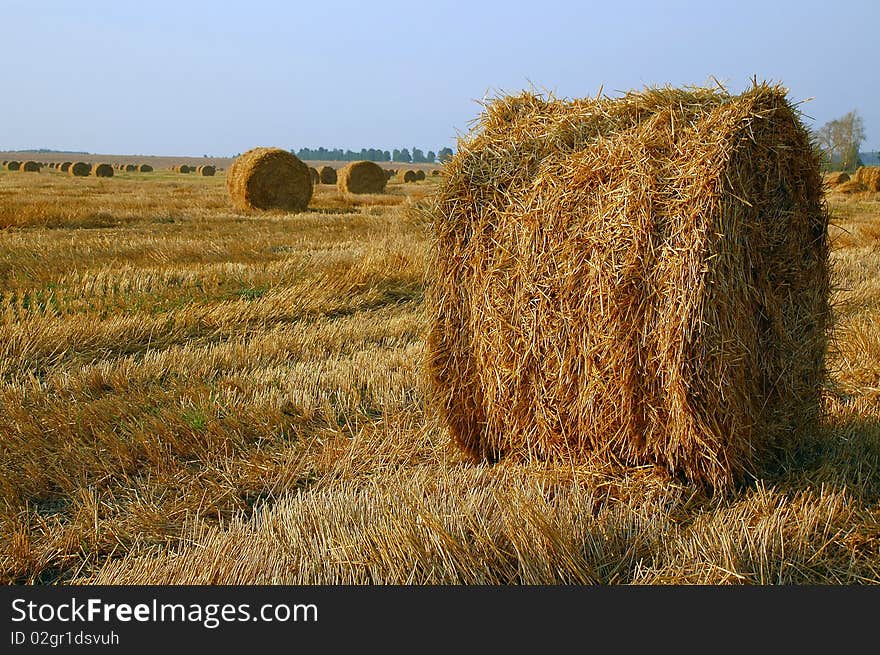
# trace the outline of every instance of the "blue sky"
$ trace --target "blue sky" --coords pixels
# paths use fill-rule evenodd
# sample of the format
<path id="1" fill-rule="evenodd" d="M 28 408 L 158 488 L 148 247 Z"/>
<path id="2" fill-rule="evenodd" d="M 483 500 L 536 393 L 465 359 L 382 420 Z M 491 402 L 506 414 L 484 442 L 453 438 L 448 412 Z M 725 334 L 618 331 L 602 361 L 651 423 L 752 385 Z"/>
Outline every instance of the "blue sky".
<path id="1" fill-rule="evenodd" d="M 0 149 L 45 147 L 113 154 L 230 155 L 258 145 L 359 148 L 419 147 L 427 150 L 455 144 L 455 138 L 480 111 L 475 101 L 499 92 L 516 92 L 532 84 L 566 97 L 595 95 L 600 86 L 609 94 L 653 84 L 705 84 L 713 75 L 737 91 L 753 77 L 784 83 L 794 101 L 814 99 L 801 107 L 816 126 L 856 108 L 863 116 L 868 137 L 862 150 L 880 150 L 880 1 L 850 0 L 839 5 L 831 2 L 553 2 L 448 2 L 313 0 L 303 3 L 256 0 L 231 4 L 193 0 L 139 2 L 0 0 L 0 30 L 5 56 L 0 75 Z"/>

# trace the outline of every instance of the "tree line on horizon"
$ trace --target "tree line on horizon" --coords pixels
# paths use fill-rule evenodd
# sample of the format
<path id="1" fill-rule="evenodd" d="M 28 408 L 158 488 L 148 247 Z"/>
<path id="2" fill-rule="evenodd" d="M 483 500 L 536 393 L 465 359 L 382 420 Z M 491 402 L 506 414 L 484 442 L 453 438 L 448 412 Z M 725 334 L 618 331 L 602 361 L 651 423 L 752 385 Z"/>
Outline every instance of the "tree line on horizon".
<path id="1" fill-rule="evenodd" d="M 298 150 L 291 150 L 300 160 L 349 161 L 357 161 L 364 160 L 376 162 L 427 163 L 443 163 L 453 156 L 452 148 L 445 147 L 436 152 L 430 150 L 426 152 L 413 146 L 412 150 L 406 148 L 389 151 L 371 148 L 364 148 L 357 152 L 338 148 L 330 149 L 323 147 L 315 149 L 303 147 Z"/>

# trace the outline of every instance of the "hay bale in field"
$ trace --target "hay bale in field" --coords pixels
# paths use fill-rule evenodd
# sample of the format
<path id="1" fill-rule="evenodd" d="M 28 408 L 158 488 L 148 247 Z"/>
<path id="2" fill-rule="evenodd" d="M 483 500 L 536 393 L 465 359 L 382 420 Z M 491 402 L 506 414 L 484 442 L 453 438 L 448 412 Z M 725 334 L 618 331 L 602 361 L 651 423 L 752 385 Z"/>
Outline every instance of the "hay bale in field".
<path id="1" fill-rule="evenodd" d="M 376 163 L 369 161 L 356 161 L 348 164 L 340 169 L 337 176 L 337 188 L 342 193 L 360 194 L 371 193 L 380 193 L 384 190 L 387 180 L 383 169 Z"/>
<path id="2" fill-rule="evenodd" d="M 865 184 L 855 179 L 851 179 L 833 188 L 834 193 L 840 193 L 848 195 L 867 192 L 868 188 Z"/>
<path id="3" fill-rule="evenodd" d="M 124 169 L 125 172 L 137 172 L 138 168 L 137 164 L 130 163 L 129 164 L 125 164 Z"/>
<path id="4" fill-rule="evenodd" d="M 416 182 L 417 178 L 416 170 L 409 169 L 399 171 L 398 176 L 399 181 L 406 183 Z"/>
<path id="5" fill-rule="evenodd" d="M 829 320 L 828 219 L 818 162 L 806 130 L 781 89 L 761 84 L 738 97 L 710 89 L 650 89 L 614 99 L 546 100 L 529 94 L 499 99 L 487 107 L 475 132 L 445 167 L 434 209 L 435 244 L 429 302 L 428 367 L 434 402 L 456 442 L 475 455 L 493 460 L 506 454 L 573 459 L 595 457 L 635 465 L 655 465 L 709 488 L 723 488 L 759 470 L 765 458 L 815 426 L 819 412 Z"/>
<path id="6" fill-rule="evenodd" d="M 324 165 L 326 166 L 319 167 L 318 171 L 321 183 L 331 185 L 337 183 L 337 171 L 333 167 Z"/>
<path id="7" fill-rule="evenodd" d="M 196 173 L 201 176 L 214 176 L 216 170 L 214 166 L 208 165 L 202 165 L 196 168 Z"/>
<path id="8" fill-rule="evenodd" d="M 71 175 L 76 176 L 86 176 L 90 175 L 91 171 L 91 165 L 87 163 L 83 162 L 76 162 L 71 164 L 68 170 Z"/>
<path id="9" fill-rule="evenodd" d="M 59 169 L 63 172 L 68 173 L 72 164 L 73 163 L 65 161 L 60 164 Z"/>
<path id="10" fill-rule="evenodd" d="M 313 167 L 309 167 L 309 171 L 313 186 L 320 184 L 320 175 L 317 169 Z"/>
<path id="11" fill-rule="evenodd" d="M 440 170 L 438 169 L 432 169 L 431 171 L 431 175 L 432 177 L 436 177 L 440 175 Z"/>
<path id="12" fill-rule="evenodd" d="M 172 170 L 175 172 L 185 174 L 191 173 L 193 169 L 189 166 L 185 164 L 180 164 L 173 167 Z"/>
<path id="13" fill-rule="evenodd" d="M 859 167 L 853 176 L 853 179 L 865 186 L 868 191 L 876 192 L 880 192 L 880 167 Z"/>
<path id="14" fill-rule="evenodd" d="M 841 171 L 833 172 L 825 173 L 823 177 L 824 182 L 827 187 L 834 187 L 847 181 L 851 178 L 848 173 Z"/>
<path id="15" fill-rule="evenodd" d="M 385 170 L 386 180 L 391 180 L 395 175 L 396 173 L 397 172 L 391 169 L 387 169 Z"/>
<path id="16" fill-rule="evenodd" d="M 147 164 L 140 164 L 138 167 L 138 172 L 144 173 L 153 172 L 153 168 L 151 165 Z"/>
<path id="17" fill-rule="evenodd" d="M 6 165 L 7 170 L 12 171 L 18 171 L 21 167 L 21 162 L 14 160 L 9 160 Z"/>
<path id="18" fill-rule="evenodd" d="M 244 211 L 277 209 L 289 211 L 302 211 L 307 207 L 313 193 L 312 179 L 307 165 L 294 155 L 283 149 L 262 147 L 253 149 L 239 156 L 233 163 L 227 175 L 226 183 L 230 197 L 235 208 Z"/>
<path id="19" fill-rule="evenodd" d="M 95 165 L 94 164 L 92 172 L 96 177 L 114 177 L 114 172 L 113 168 L 110 164 L 104 163 L 99 163 Z"/>
<path id="20" fill-rule="evenodd" d="M 425 171 L 421 169 L 416 169 L 418 170 L 415 170 L 416 177 L 416 181 L 426 180 L 426 175 Z"/>
<path id="21" fill-rule="evenodd" d="M 39 164 L 35 161 L 28 160 L 21 164 L 19 170 L 22 172 L 40 172 L 40 168 Z"/>

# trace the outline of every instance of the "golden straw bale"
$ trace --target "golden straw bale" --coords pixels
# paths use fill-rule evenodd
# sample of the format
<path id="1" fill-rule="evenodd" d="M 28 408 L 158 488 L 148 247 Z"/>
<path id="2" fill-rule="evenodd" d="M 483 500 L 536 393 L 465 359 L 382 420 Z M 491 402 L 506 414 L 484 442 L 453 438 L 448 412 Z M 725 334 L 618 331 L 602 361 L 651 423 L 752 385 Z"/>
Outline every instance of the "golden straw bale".
<path id="1" fill-rule="evenodd" d="M 94 175 L 97 177 L 114 177 L 114 172 L 113 168 L 110 164 L 104 163 L 100 163 L 93 166 L 92 173 Z"/>
<path id="2" fill-rule="evenodd" d="M 208 165 L 202 165 L 197 168 L 197 174 L 201 176 L 214 176 L 216 170 L 214 166 Z"/>
<path id="3" fill-rule="evenodd" d="M 90 175 L 92 166 L 90 164 L 85 162 L 77 162 L 70 165 L 68 170 L 71 175 L 76 176 L 86 176 Z"/>
<path id="4" fill-rule="evenodd" d="M 424 170 L 422 169 L 416 169 L 415 172 L 416 177 L 416 181 L 426 180 L 426 174 Z"/>
<path id="5" fill-rule="evenodd" d="M 868 187 L 863 183 L 855 179 L 851 179 L 833 188 L 834 193 L 840 193 L 849 195 L 868 191 Z"/>
<path id="6" fill-rule="evenodd" d="M 18 171 L 21 167 L 21 162 L 14 160 L 9 160 L 6 165 L 7 170 L 12 171 Z"/>
<path id="7" fill-rule="evenodd" d="M 312 181 L 313 185 L 318 185 L 320 182 L 320 175 L 317 169 L 313 167 L 309 167 L 309 171 Z"/>
<path id="8" fill-rule="evenodd" d="M 72 165 L 72 163 L 67 161 L 60 163 L 59 169 L 63 172 L 67 173 Z"/>
<path id="9" fill-rule="evenodd" d="M 289 211 L 302 211 L 307 207 L 313 193 L 312 179 L 307 165 L 290 152 L 282 149 L 261 147 L 253 149 L 239 156 L 233 163 L 227 175 L 226 183 L 230 197 L 235 208 L 243 211 L 277 209 Z"/>
<path id="10" fill-rule="evenodd" d="M 318 171 L 321 183 L 331 185 L 337 183 L 337 173 L 336 169 L 330 166 L 325 165 L 319 168 Z"/>
<path id="11" fill-rule="evenodd" d="M 440 175 L 440 170 L 438 169 L 432 169 L 431 174 L 432 177 L 436 177 Z"/>
<path id="12" fill-rule="evenodd" d="M 40 167 L 38 163 L 29 159 L 21 164 L 19 170 L 22 172 L 40 172 Z"/>
<path id="13" fill-rule="evenodd" d="M 864 185 L 868 191 L 876 192 L 880 192 L 880 167 L 860 167 L 855 173 L 853 177 L 854 180 Z"/>
<path id="14" fill-rule="evenodd" d="M 648 89 L 618 98 L 586 98 L 569 102 L 530 94 L 501 98 L 488 105 L 474 131 L 444 168 L 433 210 L 435 239 L 428 303 L 432 323 L 426 344 L 432 401 L 456 442 L 475 456 L 493 460 L 505 455 L 583 461 L 598 458 L 626 464 L 655 466 L 708 488 L 723 489 L 759 471 L 772 457 L 818 425 L 829 319 L 828 219 L 818 161 L 808 133 L 780 87 L 758 84 L 738 97 L 717 89 Z"/>
<path id="15" fill-rule="evenodd" d="M 824 182 L 827 187 L 833 187 L 847 181 L 851 178 L 848 173 L 841 171 L 836 172 L 830 172 L 823 175 Z"/>
<path id="16" fill-rule="evenodd" d="M 384 190 L 387 180 L 383 169 L 376 163 L 369 161 L 356 161 L 351 162 L 340 169 L 337 176 L 337 188 L 342 193 L 360 194 L 371 193 L 380 193 Z"/>
<path id="17" fill-rule="evenodd" d="M 415 170 L 409 169 L 399 171 L 398 176 L 399 181 L 406 183 L 415 182 L 417 179 L 417 175 Z"/>
<path id="18" fill-rule="evenodd" d="M 140 164 L 138 167 L 138 172 L 144 173 L 149 172 L 153 172 L 153 168 L 151 165 L 147 164 Z"/>

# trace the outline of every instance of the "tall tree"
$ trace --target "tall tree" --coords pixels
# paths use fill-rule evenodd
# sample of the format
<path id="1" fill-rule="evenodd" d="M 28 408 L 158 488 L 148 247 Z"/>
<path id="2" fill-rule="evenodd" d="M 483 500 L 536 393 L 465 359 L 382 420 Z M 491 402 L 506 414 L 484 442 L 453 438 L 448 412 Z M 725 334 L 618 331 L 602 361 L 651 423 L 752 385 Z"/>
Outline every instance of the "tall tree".
<path id="1" fill-rule="evenodd" d="M 828 122 L 816 132 L 816 138 L 819 145 L 825 153 L 831 165 L 839 164 L 843 170 L 854 170 L 859 164 L 859 149 L 865 138 L 865 133 L 863 120 L 856 109 L 841 117 Z"/>

